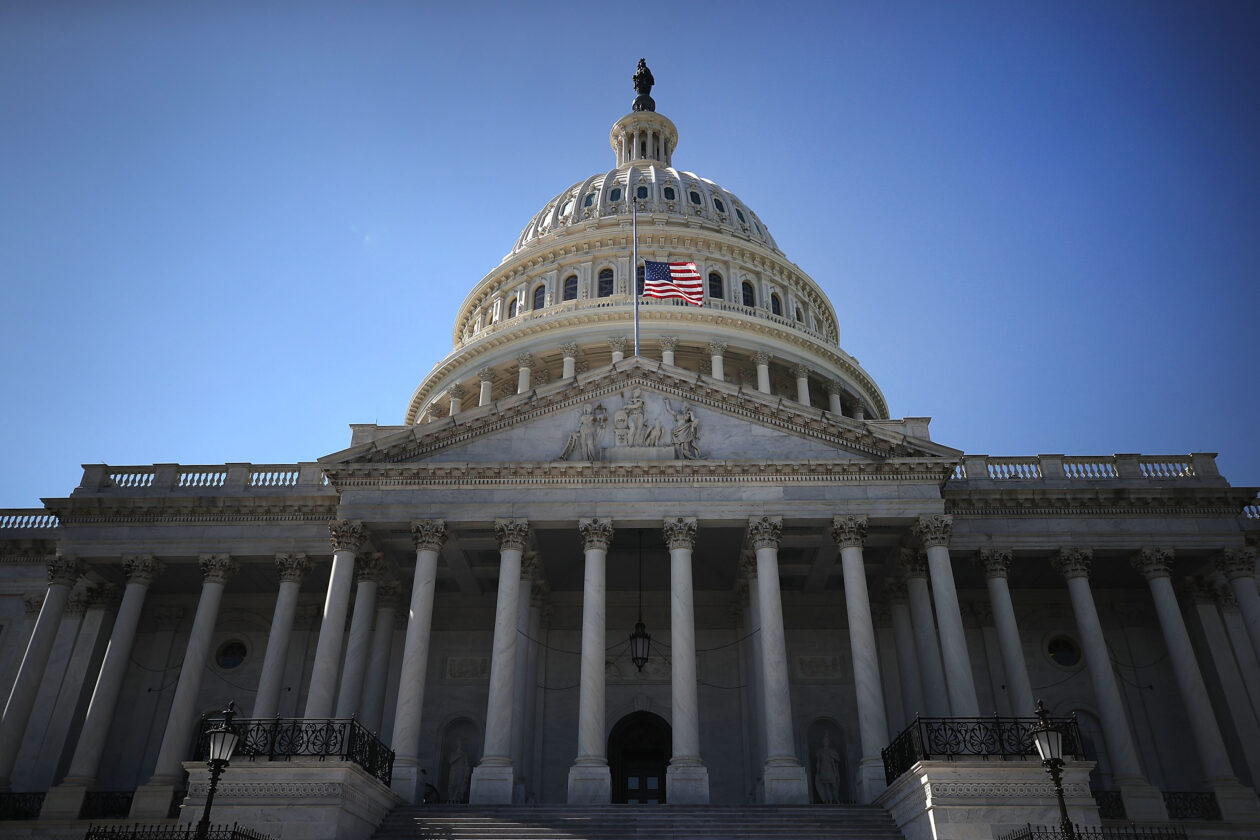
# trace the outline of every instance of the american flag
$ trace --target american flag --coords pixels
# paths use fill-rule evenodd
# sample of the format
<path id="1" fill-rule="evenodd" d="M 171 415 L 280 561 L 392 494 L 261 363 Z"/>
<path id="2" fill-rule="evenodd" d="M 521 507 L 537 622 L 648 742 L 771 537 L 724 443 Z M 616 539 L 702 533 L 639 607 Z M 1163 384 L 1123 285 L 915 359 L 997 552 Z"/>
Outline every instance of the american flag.
<path id="1" fill-rule="evenodd" d="M 700 274 L 695 262 L 661 262 L 645 261 L 645 274 L 643 295 L 658 298 L 680 298 L 701 307 L 703 298 L 703 287 Z"/>

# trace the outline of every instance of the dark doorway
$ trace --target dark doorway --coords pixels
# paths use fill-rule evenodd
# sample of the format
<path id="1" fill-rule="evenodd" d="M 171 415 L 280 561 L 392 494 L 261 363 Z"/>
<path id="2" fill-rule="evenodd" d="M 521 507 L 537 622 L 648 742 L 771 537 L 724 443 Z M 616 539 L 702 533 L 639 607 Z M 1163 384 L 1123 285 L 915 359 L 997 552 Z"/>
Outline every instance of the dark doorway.
<path id="1" fill-rule="evenodd" d="M 612 781 L 612 802 L 620 803 L 663 804 L 666 800 L 666 769 L 672 754 L 672 733 L 669 723 L 657 715 L 643 710 L 625 716 L 614 726 L 609 737 L 608 751 Z"/>

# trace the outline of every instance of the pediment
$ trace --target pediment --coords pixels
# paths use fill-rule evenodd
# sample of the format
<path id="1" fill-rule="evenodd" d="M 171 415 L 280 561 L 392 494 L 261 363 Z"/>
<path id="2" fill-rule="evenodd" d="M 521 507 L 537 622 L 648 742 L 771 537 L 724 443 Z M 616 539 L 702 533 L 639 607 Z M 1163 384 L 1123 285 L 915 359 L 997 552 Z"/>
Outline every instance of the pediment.
<path id="1" fill-rule="evenodd" d="M 572 462 L 635 463 L 662 461 L 882 461 L 890 459 L 956 459 L 960 452 L 872 424 L 843 417 L 702 376 L 684 377 L 656 362 L 632 359 L 588 373 L 574 380 L 551 383 L 533 391 L 437 421 L 401 429 L 320 459 L 324 464 L 464 464 Z"/>

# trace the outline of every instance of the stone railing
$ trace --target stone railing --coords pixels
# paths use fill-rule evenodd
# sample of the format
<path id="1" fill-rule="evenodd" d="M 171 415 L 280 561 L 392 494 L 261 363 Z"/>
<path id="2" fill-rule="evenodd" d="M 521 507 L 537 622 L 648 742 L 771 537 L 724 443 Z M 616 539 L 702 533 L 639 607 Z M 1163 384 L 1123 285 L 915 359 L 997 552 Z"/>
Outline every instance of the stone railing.
<path id="1" fill-rule="evenodd" d="M 1083 826 L 1075 825 L 1072 830 L 1078 840 L 1186 840 L 1187 835 L 1184 829 L 1176 826 Z M 999 840 L 1064 840 L 1065 836 L 1060 826 L 1035 826 L 1030 824 L 1000 836 Z"/>
<path id="2" fill-rule="evenodd" d="M 338 759 L 353 762 L 386 785 L 390 785 L 395 754 L 375 735 L 354 719 L 277 718 L 237 719 L 233 725 L 240 737 L 233 760 L 250 759 L 285 760 L 296 757 L 313 757 L 323 759 Z M 198 739 L 193 760 L 202 760 L 208 751 L 208 730 L 221 721 L 206 720 Z"/>
<path id="3" fill-rule="evenodd" d="M 1216 465 L 1214 453 L 1193 453 L 1188 455 L 1158 455 L 1122 454 L 1107 456 L 1073 456 L 1057 455 L 1011 456 L 966 455 L 951 477 L 953 481 L 1032 482 L 1055 481 L 1065 484 L 1095 482 L 1155 481 L 1160 482 L 1192 481 L 1217 483 L 1222 480 Z"/>
<path id="4" fill-rule="evenodd" d="M 1257 499 L 1244 507 L 1242 515 L 1245 519 L 1256 521 L 1260 521 L 1260 498 Z"/>
<path id="5" fill-rule="evenodd" d="M 86 465 L 80 486 L 74 491 L 76 495 L 136 491 L 142 494 L 197 492 L 232 493 L 253 493 L 267 490 L 318 492 L 327 488 L 327 479 L 318 463 L 307 462 L 295 464 L 261 464 L 239 463 L 205 466 L 166 464 L 131 466 Z"/>
<path id="6" fill-rule="evenodd" d="M 160 824 L 146 825 L 142 824 L 124 825 L 94 825 L 89 828 L 83 840 L 273 840 L 270 836 L 237 824 L 227 825 L 211 825 L 205 833 L 201 832 L 198 826 L 191 823 L 176 825 Z"/>
<path id="7" fill-rule="evenodd" d="M 1215 793 L 1208 791 L 1164 791 L 1163 797 L 1169 818 L 1176 820 L 1221 820 L 1222 816 Z"/>
<path id="8" fill-rule="evenodd" d="M 44 792 L 0 792 L 0 821 L 19 820 L 33 820 L 37 818 L 42 807 L 45 796 Z"/>
<path id="9" fill-rule="evenodd" d="M 38 508 L 28 508 L 26 509 L 0 509 L 0 533 L 9 536 L 8 532 L 50 529 L 60 526 L 56 515 L 44 509 Z"/>
<path id="10" fill-rule="evenodd" d="M 944 718 L 918 717 L 882 751 L 887 783 L 891 783 L 920 760 L 953 760 L 972 757 L 1013 759 L 1036 754 L 1031 733 L 1038 719 L 994 716 L 987 718 Z M 1079 730 L 1075 718 L 1051 718 L 1052 722 L 1064 732 L 1063 753 L 1065 757 L 1084 758 Z"/>

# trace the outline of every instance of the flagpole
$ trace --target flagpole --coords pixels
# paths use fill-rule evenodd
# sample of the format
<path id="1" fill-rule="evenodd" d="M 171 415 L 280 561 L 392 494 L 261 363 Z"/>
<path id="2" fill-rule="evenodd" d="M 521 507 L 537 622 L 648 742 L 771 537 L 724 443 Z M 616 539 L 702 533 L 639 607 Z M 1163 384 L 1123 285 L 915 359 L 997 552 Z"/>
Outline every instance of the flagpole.
<path id="1" fill-rule="evenodd" d="M 637 287 L 637 271 L 638 267 L 637 246 L 637 202 L 631 195 L 632 211 L 632 274 L 631 287 L 634 298 L 634 356 L 640 356 L 639 305 L 639 291 Z M 630 178 L 627 177 L 627 194 L 630 195 Z"/>

